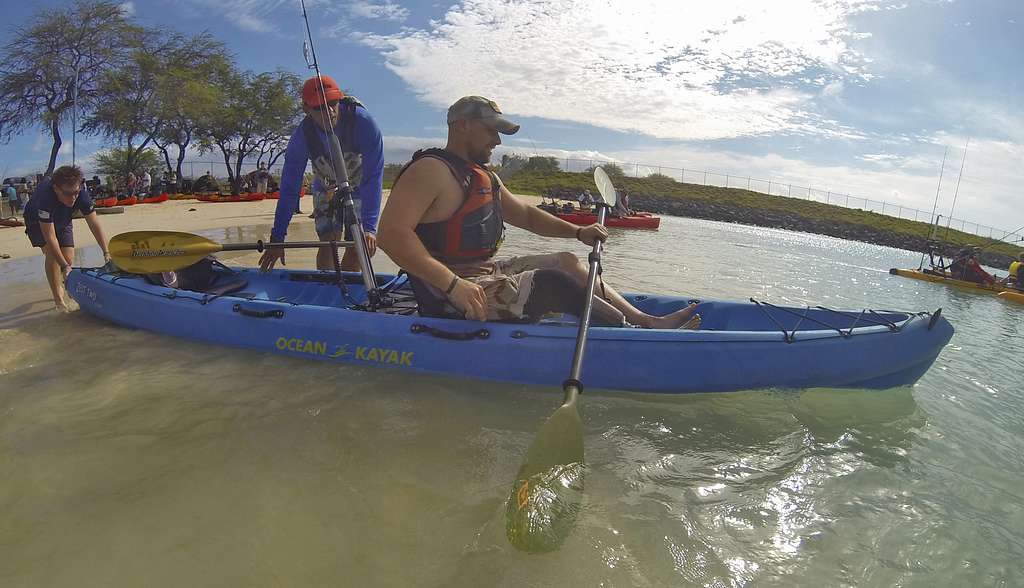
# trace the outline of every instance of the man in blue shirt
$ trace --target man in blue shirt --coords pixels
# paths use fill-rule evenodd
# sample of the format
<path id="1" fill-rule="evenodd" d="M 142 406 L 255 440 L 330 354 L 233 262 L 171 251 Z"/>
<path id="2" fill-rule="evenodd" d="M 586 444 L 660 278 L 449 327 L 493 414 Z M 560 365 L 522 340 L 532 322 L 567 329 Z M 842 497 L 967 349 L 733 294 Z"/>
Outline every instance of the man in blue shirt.
<path id="1" fill-rule="evenodd" d="M 323 93 L 315 76 L 304 83 L 302 93 L 303 109 L 307 116 L 293 133 L 286 151 L 280 186 L 280 190 L 271 237 L 272 242 L 284 242 L 287 228 L 298 203 L 299 193 L 307 164 L 311 159 L 330 158 L 326 132 L 329 128 L 338 136 L 351 184 L 355 186 L 353 197 L 365 235 L 367 254 L 373 256 L 376 250 L 376 231 L 380 208 L 383 173 L 383 146 L 380 130 L 365 108 L 354 98 L 343 94 L 336 82 L 330 76 L 321 76 Z M 348 223 L 341 210 L 340 201 L 334 209 L 330 206 L 335 190 L 328 187 L 318 172 L 312 185 L 315 227 L 321 241 L 340 240 Z M 284 248 L 270 247 L 260 257 L 260 270 L 269 272 L 279 259 L 284 263 Z M 331 247 L 322 247 L 317 252 L 317 268 L 321 270 L 334 269 Z M 341 263 L 342 269 L 350 271 L 359 269 L 355 247 L 347 248 Z M 344 234 L 345 240 L 351 240 L 352 235 Z"/>
<path id="2" fill-rule="evenodd" d="M 12 211 L 13 212 L 18 212 L 21 208 L 21 203 L 18 197 L 17 192 L 13 185 L 5 184 L 3 187 L 3 195 L 7 198 Z"/>
<path id="3" fill-rule="evenodd" d="M 72 218 L 75 209 L 81 212 L 103 253 L 105 262 L 110 260 L 106 239 L 93 207 L 92 201 L 83 185 L 84 176 L 81 170 L 74 166 L 62 166 L 55 170 L 51 179 L 45 179 L 39 183 L 25 209 L 26 232 L 33 246 L 39 247 L 44 255 L 44 268 L 57 311 L 67 312 L 68 308 L 64 300 L 64 280 L 71 269 L 75 252 Z"/>

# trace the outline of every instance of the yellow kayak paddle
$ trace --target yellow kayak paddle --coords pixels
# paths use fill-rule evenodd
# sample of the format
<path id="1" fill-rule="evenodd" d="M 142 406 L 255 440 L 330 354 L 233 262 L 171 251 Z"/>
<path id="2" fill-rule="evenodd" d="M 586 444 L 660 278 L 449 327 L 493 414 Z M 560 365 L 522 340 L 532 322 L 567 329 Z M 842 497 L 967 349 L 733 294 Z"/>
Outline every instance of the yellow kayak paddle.
<path id="1" fill-rule="evenodd" d="M 123 271 L 142 274 L 175 271 L 192 265 L 208 255 L 223 251 L 257 250 L 261 252 L 270 247 L 294 248 L 339 247 L 352 246 L 352 241 L 283 242 L 279 243 L 258 241 L 254 243 L 221 244 L 194 234 L 170 231 L 132 231 L 114 236 L 109 242 L 109 250 L 113 263 Z"/>

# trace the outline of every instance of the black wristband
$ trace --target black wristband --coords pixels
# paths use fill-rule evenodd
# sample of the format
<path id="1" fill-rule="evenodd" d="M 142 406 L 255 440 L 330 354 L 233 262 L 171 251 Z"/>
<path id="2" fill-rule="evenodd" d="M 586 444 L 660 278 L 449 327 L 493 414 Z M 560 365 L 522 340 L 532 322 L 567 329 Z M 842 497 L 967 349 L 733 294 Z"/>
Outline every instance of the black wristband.
<path id="1" fill-rule="evenodd" d="M 451 294 L 455 287 L 459 279 L 459 276 L 455 275 L 454 275 L 452 280 L 448 287 L 445 291 L 446 296 Z"/>
<path id="2" fill-rule="evenodd" d="M 580 240 L 580 235 L 583 227 L 579 227 L 576 229 L 575 236 L 576 240 Z"/>

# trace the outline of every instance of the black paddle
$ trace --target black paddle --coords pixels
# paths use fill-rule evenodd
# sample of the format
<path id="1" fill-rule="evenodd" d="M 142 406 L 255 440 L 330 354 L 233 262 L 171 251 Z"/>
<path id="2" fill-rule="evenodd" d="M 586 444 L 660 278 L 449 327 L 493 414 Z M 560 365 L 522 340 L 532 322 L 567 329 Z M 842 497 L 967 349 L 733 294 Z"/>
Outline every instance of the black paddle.
<path id="1" fill-rule="evenodd" d="M 582 498 L 584 471 L 584 455 L 582 425 L 577 404 L 578 397 L 583 387 L 580 377 L 603 243 L 597 240 L 589 257 L 589 270 L 585 296 L 569 378 L 563 384 L 564 402 L 543 425 L 530 447 L 517 475 L 506 508 L 506 536 L 517 549 L 534 553 L 553 551 L 559 547 L 574 525 Z M 603 225 L 608 209 L 616 205 L 616 192 L 610 180 L 602 168 L 597 167 L 593 175 L 600 194 L 595 205 L 598 210 L 598 223 Z"/>

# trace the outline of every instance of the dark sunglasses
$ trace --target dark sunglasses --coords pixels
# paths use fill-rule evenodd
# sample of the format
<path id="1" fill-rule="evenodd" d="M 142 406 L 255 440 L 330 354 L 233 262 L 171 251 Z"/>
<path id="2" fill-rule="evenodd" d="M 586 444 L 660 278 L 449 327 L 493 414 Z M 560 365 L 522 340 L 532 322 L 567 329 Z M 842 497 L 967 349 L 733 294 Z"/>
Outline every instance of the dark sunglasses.
<path id="1" fill-rule="evenodd" d="M 333 100 L 321 105 L 314 108 L 317 110 L 325 111 L 329 108 L 332 109 L 336 109 L 340 103 L 340 100 Z"/>

